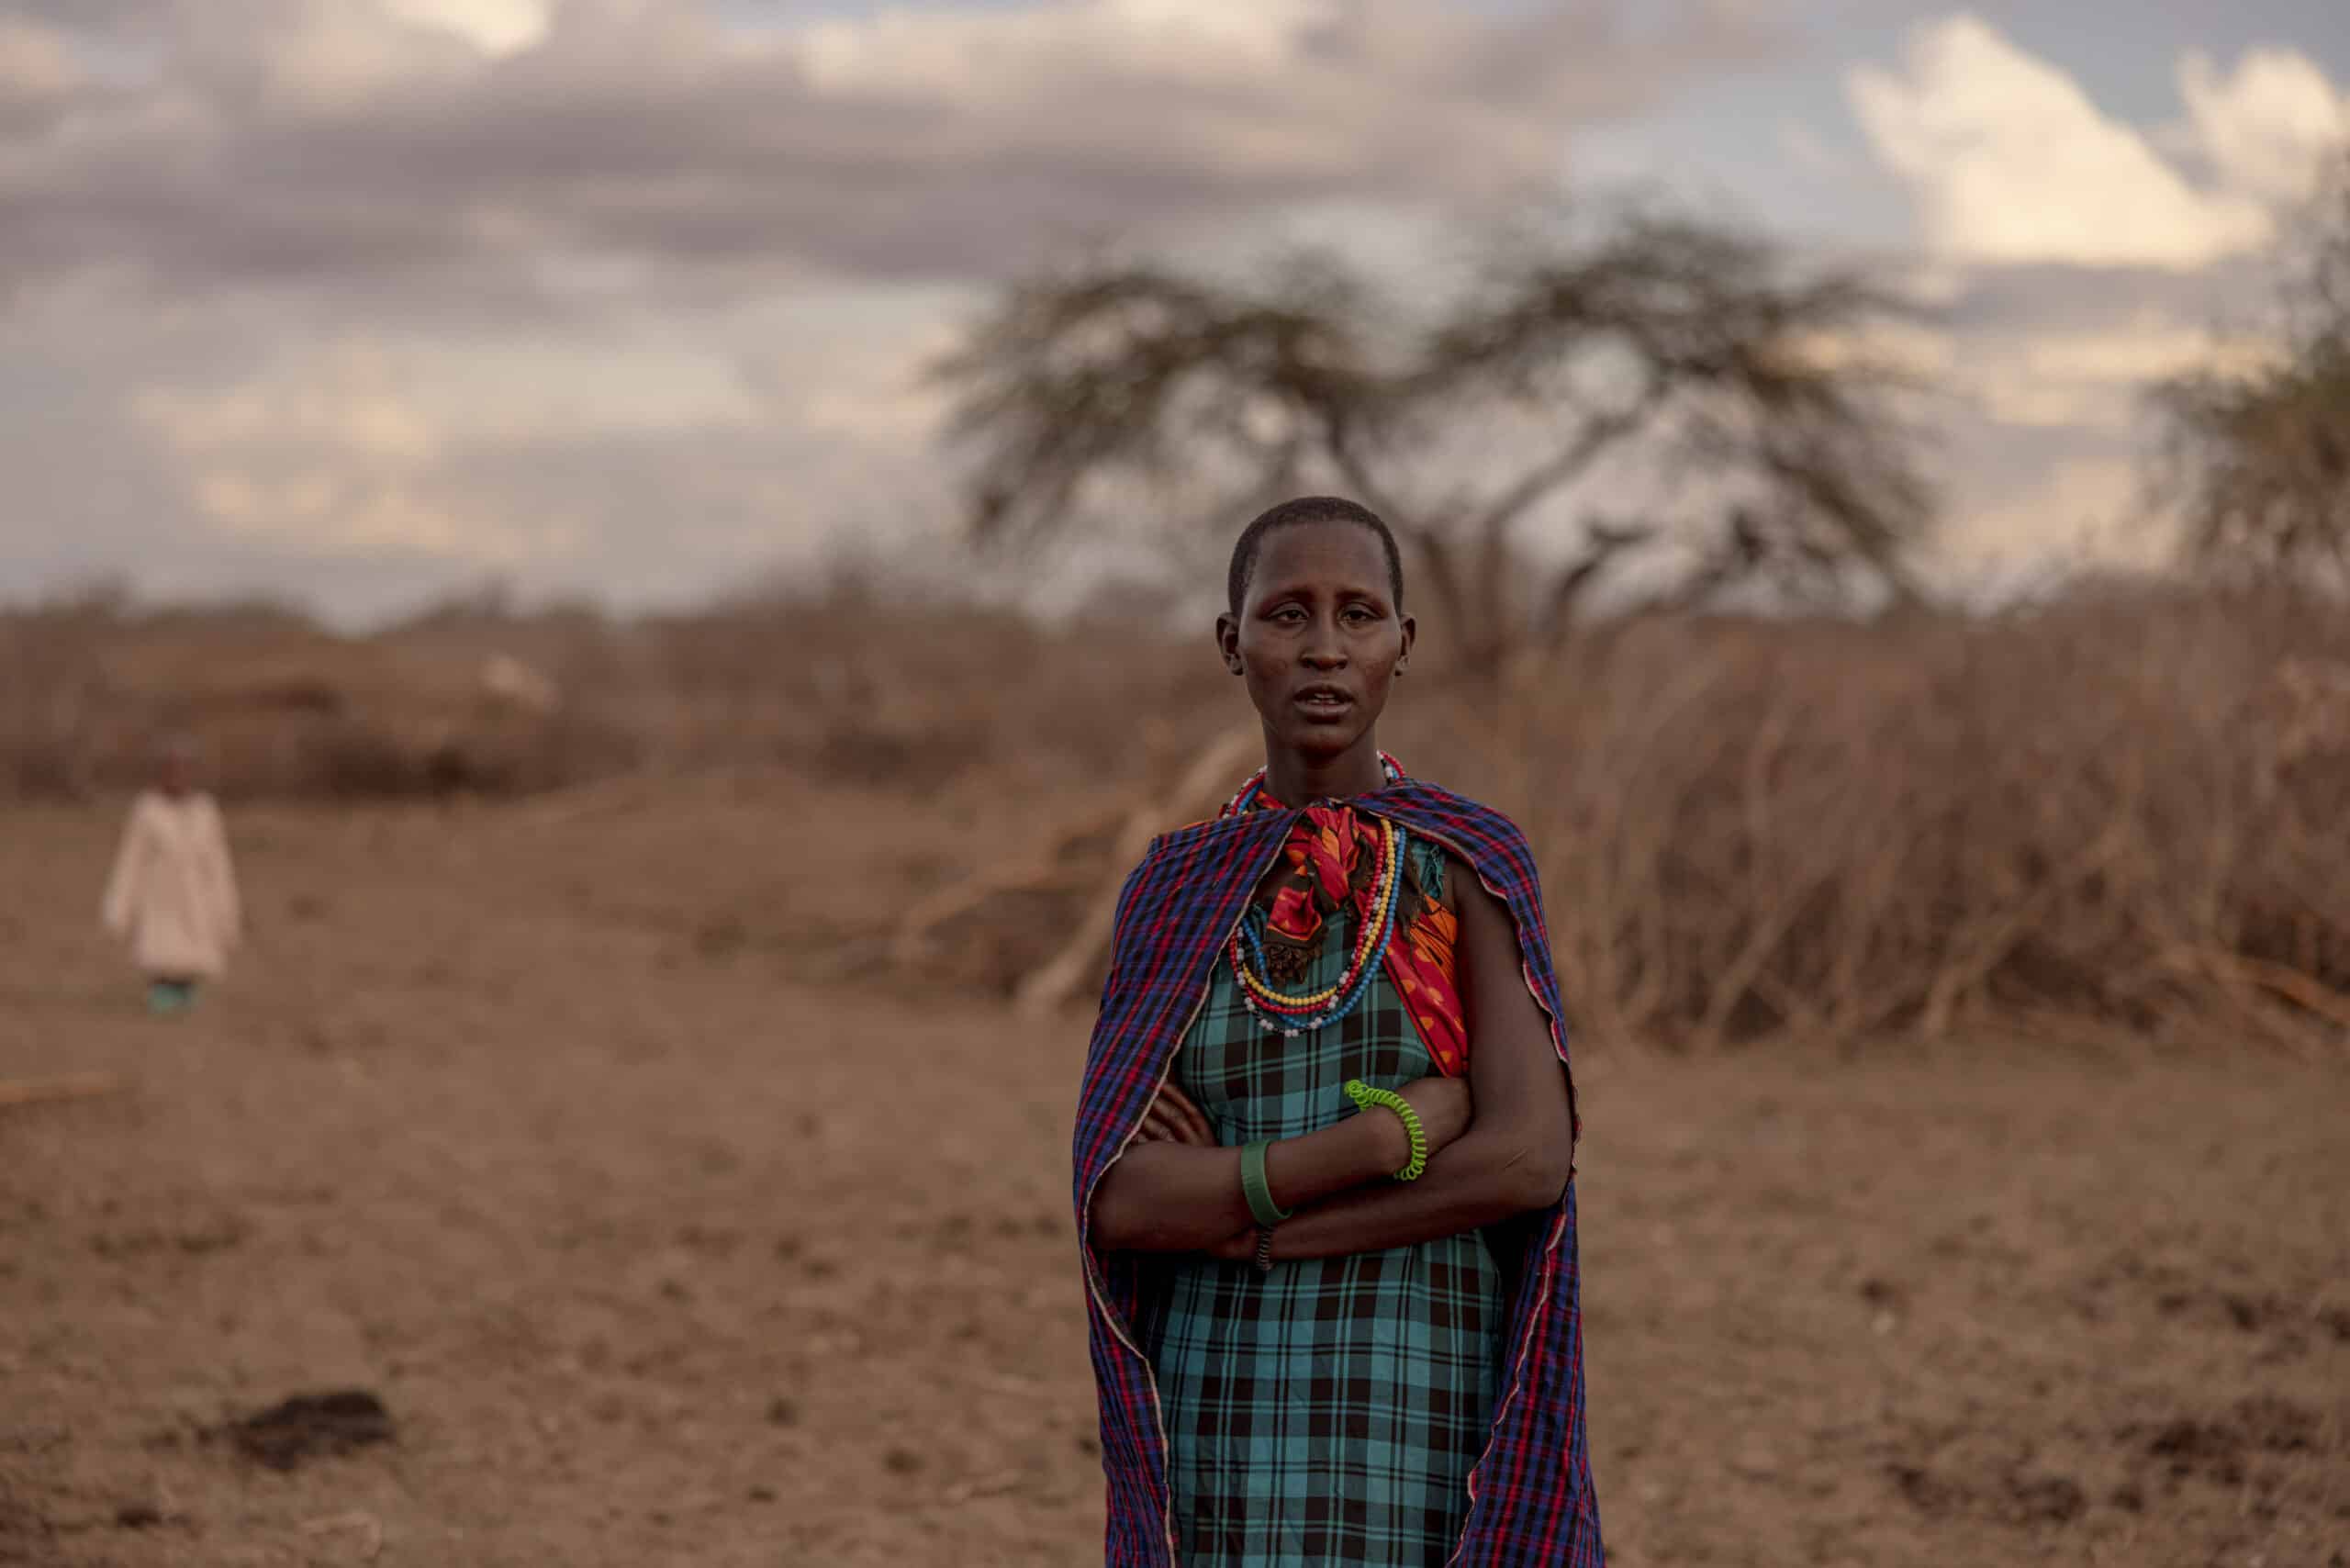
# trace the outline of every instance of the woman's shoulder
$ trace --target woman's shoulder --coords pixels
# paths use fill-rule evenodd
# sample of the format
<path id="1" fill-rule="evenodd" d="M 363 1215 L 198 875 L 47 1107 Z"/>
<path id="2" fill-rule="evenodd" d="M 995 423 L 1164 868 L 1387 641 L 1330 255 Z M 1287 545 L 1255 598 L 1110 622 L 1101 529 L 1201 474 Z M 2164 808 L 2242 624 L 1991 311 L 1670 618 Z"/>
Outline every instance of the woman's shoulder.
<path id="1" fill-rule="evenodd" d="M 1391 789 L 1392 810 L 1407 829 L 1442 844 L 1452 862 L 1475 873 L 1473 879 L 1490 886 L 1539 886 L 1531 844 L 1518 824 L 1502 811 L 1439 786 L 1407 778 Z"/>
<path id="2" fill-rule="evenodd" d="M 1175 862 L 1192 863 L 1203 853 L 1213 857 L 1219 850 L 1250 842 L 1259 833 L 1270 831 L 1265 824 L 1279 819 L 1253 814 L 1222 815 L 1172 828 L 1153 837 L 1134 869 L 1135 876 L 1171 867 Z"/>
<path id="3" fill-rule="evenodd" d="M 1162 896 L 1184 886 L 1214 885 L 1245 872 L 1251 880 L 1262 868 L 1261 850 L 1270 853 L 1270 839 L 1284 820 L 1275 813 L 1251 812 L 1212 818 L 1169 830 L 1152 838 L 1126 878 L 1121 900 L 1122 906 L 1144 892 Z"/>
<path id="4" fill-rule="evenodd" d="M 1501 810 L 1427 780 L 1408 777 L 1382 792 L 1407 813 L 1427 819 L 1431 823 L 1453 823 L 1495 837 L 1522 841 L 1524 834 L 1515 821 Z"/>

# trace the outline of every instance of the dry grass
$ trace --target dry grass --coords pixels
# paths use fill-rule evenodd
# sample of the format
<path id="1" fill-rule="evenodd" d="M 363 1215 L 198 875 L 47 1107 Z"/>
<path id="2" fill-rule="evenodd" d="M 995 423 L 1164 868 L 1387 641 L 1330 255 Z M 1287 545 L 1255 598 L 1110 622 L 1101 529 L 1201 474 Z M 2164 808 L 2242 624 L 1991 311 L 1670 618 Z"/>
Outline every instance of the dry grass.
<path id="1" fill-rule="evenodd" d="M 2166 588 L 2107 588 L 1994 619 L 1921 616 L 1879 623 L 1660 619 L 1607 627 L 1471 695 L 1438 678 L 1408 690 L 1389 728 L 1406 758 L 1519 817 L 1541 857 L 1561 970 L 1586 1033 L 1698 1047 L 1789 1034 L 1833 1039 L 2014 1028 L 2258 1040 L 2299 1051 L 2334 1052 L 2350 1024 L 2350 849 L 2335 831 L 2350 798 L 2350 633 L 2326 607 Z M 621 625 L 580 611 L 528 618 L 459 607 L 363 642 L 336 639 L 282 611 L 143 616 L 100 599 L 0 619 L 0 784 L 22 794 L 88 793 L 135 778 L 142 737 L 169 723 L 207 735 L 224 790 L 242 796 L 520 792 L 607 778 L 760 766 L 932 800 L 945 791 L 1016 801 L 1046 783 L 1141 789 L 1237 717 L 1235 696 L 1205 651 L 1106 625 L 1043 629 L 1005 613 L 848 589 Z M 1036 851 L 997 835 L 972 839 L 966 862 L 906 871 L 908 899 Z M 987 938 L 984 900 L 965 924 L 989 958 L 948 966 L 975 984 L 1009 989 L 1034 946 Z M 542 711 L 484 687 L 482 661 L 499 652 L 548 674 L 563 699 Z M 1046 926 L 1082 906 L 1081 875 L 1065 893 L 1025 891 L 1004 907 Z"/>

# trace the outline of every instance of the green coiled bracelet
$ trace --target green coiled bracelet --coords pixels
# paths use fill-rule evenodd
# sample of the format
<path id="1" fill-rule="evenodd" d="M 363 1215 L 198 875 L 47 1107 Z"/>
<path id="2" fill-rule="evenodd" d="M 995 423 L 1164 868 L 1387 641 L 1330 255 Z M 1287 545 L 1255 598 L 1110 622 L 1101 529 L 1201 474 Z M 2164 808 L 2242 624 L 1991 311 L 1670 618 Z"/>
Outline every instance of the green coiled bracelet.
<path id="1" fill-rule="evenodd" d="M 1406 1182 L 1417 1179 L 1425 1170 L 1428 1153 L 1424 1127 L 1416 1112 L 1404 1096 L 1393 1091 L 1373 1088 L 1358 1080 L 1350 1080 L 1345 1085 L 1345 1092 L 1360 1112 L 1375 1105 L 1386 1107 L 1394 1113 L 1404 1125 L 1410 1142 L 1411 1155 L 1404 1166 L 1393 1172 L 1393 1179 Z"/>

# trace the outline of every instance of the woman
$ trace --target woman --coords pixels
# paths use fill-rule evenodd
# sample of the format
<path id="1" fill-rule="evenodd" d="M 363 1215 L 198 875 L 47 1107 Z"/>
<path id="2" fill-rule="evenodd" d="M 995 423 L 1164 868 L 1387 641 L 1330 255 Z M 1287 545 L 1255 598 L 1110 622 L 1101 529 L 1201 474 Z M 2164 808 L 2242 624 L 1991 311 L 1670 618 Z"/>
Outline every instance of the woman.
<path id="1" fill-rule="evenodd" d="M 194 788 L 195 752 L 191 744 L 176 740 L 162 748 L 155 787 L 141 793 L 134 803 L 103 900 L 102 918 L 108 931 L 130 943 L 135 961 L 148 979 L 149 1009 L 159 1016 L 178 1014 L 192 1005 L 199 982 L 220 974 L 241 932 L 240 901 L 221 816 L 212 796 Z"/>
<path id="2" fill-rule="evenodd" d="M 1415 642 L 1393 537 L 1374 513 L 1344 499 L 1306 497 L 1252 521 L 1235 547 L 1218 646 L 1260 714 L 1268 763 L 1217 819 L 1158 839 L 1121 895 L 1111 973 L 1088 1059 L 1075 1136 L 1076 1193 L 1109 1486 L 1108 1562 L 1218 1568 L 1462 1563 L 1597 1564 L 1604 1560 L 1584 1439 L 1572 1168 L 1577 1123 L 1531 857 L 1516 829 L 1496 813 L 1405 776 L 1378 747 L 1374 727 Z"/>

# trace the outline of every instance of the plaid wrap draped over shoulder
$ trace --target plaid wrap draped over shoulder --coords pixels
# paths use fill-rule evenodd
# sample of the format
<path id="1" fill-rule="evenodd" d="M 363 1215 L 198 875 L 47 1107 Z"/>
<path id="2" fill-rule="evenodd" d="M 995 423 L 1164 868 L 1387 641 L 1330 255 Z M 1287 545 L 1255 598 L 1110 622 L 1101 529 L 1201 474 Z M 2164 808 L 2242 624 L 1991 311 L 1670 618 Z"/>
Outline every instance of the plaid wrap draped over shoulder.
<path id="1" fill-rule="evenodd" d="M 1140 1284 L 1133 1258 L 1094 1249 L 1090 1236 L 1090 1195 L 1141 1122 L 1205 992 L 1224 942 L 1298 819 L 1298 811 L 1267 809 L 1198 824 L 1158 838 L 1123 888 L 1115 920 L 1111 969 L 1088 1054 L 1074 1133 L 1074 1190 L 1108 1491 L 1105 1562 L 1109 1568 L 1175 1568 L 1163 1433 L 1152 1372 L 1133 1337 Z M 1508 1360 L 1488 1443 L 1469 1481 L 1472 1505 L 1453 1564 L 1598 1568 L 1605 1562 L 1586 1439 L 1574 1201 L 1572 1183 L 1560 1204 L 1510 1233 L 1525 1237 L 1507 1320 Z M 1531 852 L 1516 826 L 1495 811 L 1409 778 L 1351 802 L 1453 851 L 1506 906 L 1517 930 L 1526 982 L 1548 1016 L 1561 1064 L 1569 1053 Z"/>

